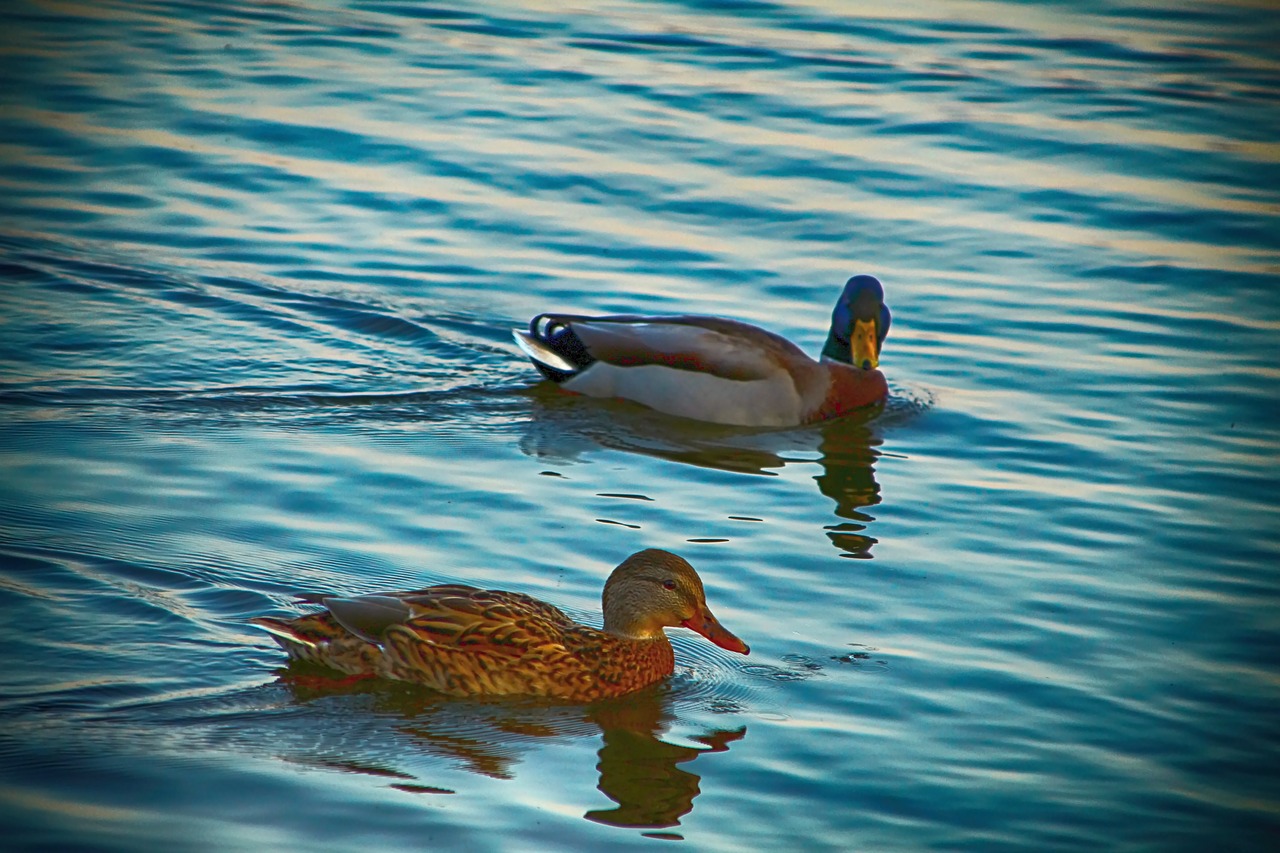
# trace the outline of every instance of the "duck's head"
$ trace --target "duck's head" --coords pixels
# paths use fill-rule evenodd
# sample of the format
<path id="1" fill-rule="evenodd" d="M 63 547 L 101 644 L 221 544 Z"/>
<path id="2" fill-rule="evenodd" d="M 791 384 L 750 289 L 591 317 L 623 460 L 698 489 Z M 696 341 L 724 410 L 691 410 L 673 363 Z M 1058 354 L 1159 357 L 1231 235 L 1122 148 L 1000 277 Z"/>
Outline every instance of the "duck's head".
<path id="1" fill-rule="evenodd" d="M 880 352 L 891 322 L 891 314 L 884 302 L 883 288 L 878 279 L 869 275 L 857 275 L 848 280 L 833 312 L 831 329 L 822 353 L 823 357 L 870 370 L 878 366 Z"/>
<path id="2" fill-rule="evenodd" d="M 734 652 L 749 654 L 749 648 L 742 640 L 722 626 L 707 606 L 702 582 L 692 566 L 681 557 L 663 550 L 649 549 L 631 555 L 613 571 L 605 585 L 603 596 L 604 631 L 631 639 L 649 639 L 662 635 L 664 626 L 680 626 L 690 628 L 717 645 Z"/>

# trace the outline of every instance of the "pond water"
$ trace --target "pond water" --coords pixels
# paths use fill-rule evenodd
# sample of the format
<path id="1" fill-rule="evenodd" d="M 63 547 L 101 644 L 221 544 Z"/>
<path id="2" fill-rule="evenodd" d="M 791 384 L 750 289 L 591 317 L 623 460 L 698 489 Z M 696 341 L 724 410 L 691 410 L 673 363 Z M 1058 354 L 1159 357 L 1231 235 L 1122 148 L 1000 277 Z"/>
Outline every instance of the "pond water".
<path id="1" fill-rule="evenodd" d="M 1280 57 L 1280 20 L 1264 4 L 912 2 L 862 8 L 836 2 L 396 3 L 51 1 L 7 3 L 0 15 L 0 609 L 6 634 L 0 686 L 0 824 L 8 850 L 642 849 L 676 840 L 701 850 L 1255 850 L 1280 833 L 1280 513 Z M 716 615 L 753 648 L 743 659 L 676 628 L 677 674 L 658 688 L 600 705 L 455 700 L 389 683 L 327 684 L 289 678 L 279 649 L 248 618 L 299 613 L 295 591 L 360 593 L 454 580 L 532 593 L 592 622 L 609 568 L 646 546 L 676 550 L 700 570 Z M 856 272 L 880 277 L 895 317 L 882 362 L 892 393 L 885 407 L 804 430 L 746 430 L 690 423 L 627 404 L 578 399 L 541 384 L 509 335 L 538 311 L 710 313 L 766 325 L 816 354 L 841 283 Z"/>

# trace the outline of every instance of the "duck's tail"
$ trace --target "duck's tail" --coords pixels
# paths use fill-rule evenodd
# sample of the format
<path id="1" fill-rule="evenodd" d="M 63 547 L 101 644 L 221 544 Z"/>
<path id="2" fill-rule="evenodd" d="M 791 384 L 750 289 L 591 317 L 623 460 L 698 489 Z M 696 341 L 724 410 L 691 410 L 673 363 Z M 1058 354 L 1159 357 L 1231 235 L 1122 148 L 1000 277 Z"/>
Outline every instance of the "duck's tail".
<path id="1" fill-rule="evenodd" d="M 570 325 L 570 318 L 563 315 L 541 314 L 532 319 L 528 332 L 520 329 L 512 330 L 516 343 L 545 377 L 558 383 L 566 381 L 588 367 L 595 361 Z"/>
<path id="2" fill-rule="evenodd" d="M 268 617 L 250 618 L 249 623 L 268 632 L 286 652 L 290 660 L 311 662 L 352 674 L 377 674 L 381 655 L 379 648 L 362 638 L 353 634 L 340 624 L 327 611 L 290 620 Z"/>
<path id="3" fill-rule="evenodd" d="M 271 617 L 256 617 L 249 619 L 249 623 L 268 632 L 285 650 L 300 646 L 314 648 L 318 645 L 315 640 L 299 632 L 290 621 Z"/>

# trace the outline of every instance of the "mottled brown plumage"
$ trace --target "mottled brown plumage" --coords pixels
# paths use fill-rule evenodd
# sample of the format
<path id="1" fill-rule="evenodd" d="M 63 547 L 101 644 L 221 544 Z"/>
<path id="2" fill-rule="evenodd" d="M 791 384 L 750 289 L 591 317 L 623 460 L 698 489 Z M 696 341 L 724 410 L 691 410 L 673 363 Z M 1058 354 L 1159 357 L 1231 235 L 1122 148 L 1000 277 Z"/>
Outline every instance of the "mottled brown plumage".
<path id="1" fill-rule="evenodd" d="M 458 696 L 526 694 L 585 701 L 624 694 L 658 681 L 674 671 L 674 654 L 663 627 L 684 625 L 723 647 L 746 655 L 749 647 L 719 624 L 706 605 L 702 583 L 691 565 L 675 554 L 651 548 L 632 555 L 613 571 L 603 592 L 604 630 L 577 624 L 556 607 L 523 594 L 452 584 L 417 590 L 356 597 L 304 596 L 303 600 L 325 606 L 327 610 L 289 620 L 261 617 L 250 621 L 270 632 L 292 659 L 315 662 L 350 674 L 371 675 L 423 684 L 442 692 Z"/>

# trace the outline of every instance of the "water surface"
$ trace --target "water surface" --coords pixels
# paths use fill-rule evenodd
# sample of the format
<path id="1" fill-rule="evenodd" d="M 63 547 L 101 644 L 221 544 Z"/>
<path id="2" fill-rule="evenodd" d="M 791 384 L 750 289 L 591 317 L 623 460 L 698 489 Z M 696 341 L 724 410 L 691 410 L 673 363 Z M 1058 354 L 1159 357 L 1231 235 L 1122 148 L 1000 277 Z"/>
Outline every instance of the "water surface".
<path id="1" fill-rule="evenodd" d="M 0 822 L 17 849 L 642 849 L 682 839 L 698 850 L 1259 850 L 1280 830 L 1275 713 L 1280 697 L 1277 377 L 1280 287 L 1280 19 L 1251 4 L 916 2 L 852 13 L 839 3 L 618 3 L 566 11 L 559 4 L 15 2 L 0 14 L 0 611 L 8 633 L 0 689 Z M 644 546 L 677 550 L 701 570 L 715 613 L 753 648 L 745 659 L 674 630 L 679 670 L 665 685 L 593 706 L 449 700 L 393 683 L 343 686 L 292 677 L 250 616 L 295 613 L 294 591 L 364 592 L 454 580 L 532 592 L 591 622 L 608 569 Z M 538 311 L 715 313 L 763 324 L 817 353 L 839 285 L 861 271 L 882 278 L 896 319 L 883 358 L 893 395 L 884 408 L 805 430 L 753 431 L 687 423 L 624 404 L 575 399 L 538 384 L 508 333 Z"/>

